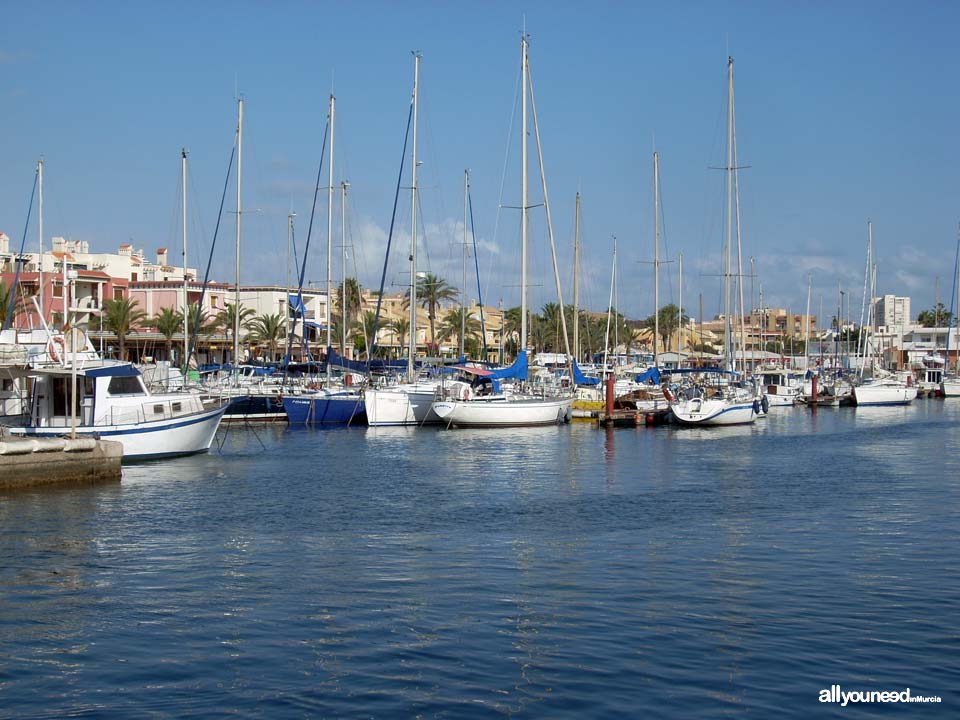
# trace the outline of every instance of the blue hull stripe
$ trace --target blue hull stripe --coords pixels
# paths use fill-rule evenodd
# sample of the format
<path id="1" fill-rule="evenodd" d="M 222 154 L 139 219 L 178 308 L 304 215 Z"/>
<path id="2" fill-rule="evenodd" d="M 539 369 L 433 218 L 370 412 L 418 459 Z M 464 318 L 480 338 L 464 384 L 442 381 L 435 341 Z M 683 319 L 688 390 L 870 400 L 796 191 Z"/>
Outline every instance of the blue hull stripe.
<path id="1" fill-rule="evenodd" d="M 213 412 L 179 422 L 158 424 L 152 425 L 131 425 L 129 429 L 117 430 L 104 430 L 97 426 L 77 426 L 77 432 L 84 434 L 96 434 L 102 437 L 107 437 L 158 432 L 193 425 L 207 421 L 224 412 L 225 407 Z M 70 430 L 70 426 L 38 428 L 34 427 L 24 428 L 22 434 L 34 436 L 41 435 L 62 435 Z"/>

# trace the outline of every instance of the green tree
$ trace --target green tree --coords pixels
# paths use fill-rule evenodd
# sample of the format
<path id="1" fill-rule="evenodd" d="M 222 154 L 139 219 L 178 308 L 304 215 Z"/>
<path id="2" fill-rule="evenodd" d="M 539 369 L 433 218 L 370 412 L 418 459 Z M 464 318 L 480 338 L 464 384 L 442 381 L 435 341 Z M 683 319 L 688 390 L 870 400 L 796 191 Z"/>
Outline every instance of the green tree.
<path id="1" fill-rule="evenodd" d="M 182 313 L 171 308 L 164 308 L 155 316 L 147 320 L 144 324 L 155 329 L 164 337 L 165 345 L 166 359 L 172 362 L 172 356 L 173 336 L 178 332 L 183 331 L 183 317 Z"/>
<path id="2" fill-rule="evenodd" d="M 334 307 L 334 315 L 338 320 L 344 318 L 344 286 L 346 286 L 346 326 L 350 329 L 361 311 L 361 292 L 359 284 L 355 278 L 348 278 L 338 286 L 335 291 Z"/>
<path id="3" fill-rule="evenodd" d="M 281 313 L 259 315 L 249 321 L 248 327 L 251 341 L 259 345 L 266 344 L 268 351 L 268 361 L 274 361 L 279 343 L 285 338 L 286 320 Z"/>
<path id="4" fill-rule="evenodd" d="M 402 355 L 405 344 L 406 337 L 410 328 L 410 323 L 408 318 L 403 317 L 394 319 L 387 324 L 387 329 L 396 336 L 398 348 L 398 356 Z"/>
<path id="5" fill-rule="evenodd" d="M 451 301 L 459 297 L 459 291 L 445 280 L 433 274 L 427 273 L 417 279 L 416 289 L 418 305 L 427 310 L 430 327 L 430 344 L 432 352 L 436 352 L 436 325 L 437 309 L 441 303 Z M 407 296 L 409 302 L 409 290 Z"/>
<path id="6" fill-rule="evenodd" d="M 952 319 L 952 314 L 941 301 L 935 305 L 932 309 L 926 310 L 920 312 L 917 319 L 919 324 L 924 327 L 949 327 Z"/>
<path id="7" fill-rule="evenodd" d="M 662 347 L 667 351 L 671 351 L 673 335 L 678 331 L 681 320 L 681 316 L 679 308 L 675 305 L 671 303 L 659 309 L 657 316 L 659 320 L 659 334 Z M 652 329 L 655 327 L 654 316 L 650 315 L 644 322 L 647 328 Z M 686 322 L 688 316 L 684 313 L 682 317 L 682 322 Z"/>
<path id="8" fill-rule="evenodd" d="M 227 344 L 232 347 L 233 335 L 237 319 L 236 304 L 227 303 L 225 307 L 214 317 L 214 324 L 216 331 L 220 331 L 224 334 Z M 250 308 L 244 308 L 241 303 L 239 314 L 239 327 L 243 330 L 248 330 L 250 319 L 255 315 L 255 311 Z M 195 326 L 191 317 L 191 331 Z"/>
<path id="9" fill-rule="evenodd" d="M 103 303 L 103 327 L 117 337 L 119 346 L 119 356 L 120 360 L 126 360 L 126 337 L 134 329 L 143 322 L 147 313 L 137 308 L 138 304 L 136 300 L 128 298 L 117 298 Z"/>
<path id="10" fill-rule="evenodd" d="M 443 340 L 456 338 L 458 346 L 462 329 L 464 332 L 464 341 L 465 349 L 471 340 L 475 341 L 480 339 L 481 325 L 479 318 L 475 317 L 471 309 L 457 307 L 449 310 L 444 316 L 439 330 L 440 336 Z"/>

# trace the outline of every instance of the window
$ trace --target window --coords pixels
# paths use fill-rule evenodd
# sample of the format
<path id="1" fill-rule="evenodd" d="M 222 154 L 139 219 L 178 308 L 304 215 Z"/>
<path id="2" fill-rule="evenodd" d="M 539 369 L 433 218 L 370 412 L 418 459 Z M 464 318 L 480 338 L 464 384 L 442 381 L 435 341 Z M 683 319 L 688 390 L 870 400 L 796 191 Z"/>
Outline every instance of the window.
<path id="1" fill-rule="evenodd" d="M 123 289 L 121 288 L 114 288 L 114 300 L 119 300 L 123 299 Z"/>
<path id="2" fill-rule="evenodd" d="M 137 376 L 115 376 L 110 379 L 108 389 L 108 393 L 112 395 L 139 395 L 144 394 L 141 385 Z"/>
<path id="3" fill-rule="evenodd" d="M 135 272 L 131 272 L 131 281 L 136 282 L 138 279 L 138 274 Z"/>
<path id="4" fill-rule="evenodd" d="M 59 298 L 63 298 L 63 288 L 62 284 L 55 283 L 53 284 L 52 293 L 53 297 Z"/>

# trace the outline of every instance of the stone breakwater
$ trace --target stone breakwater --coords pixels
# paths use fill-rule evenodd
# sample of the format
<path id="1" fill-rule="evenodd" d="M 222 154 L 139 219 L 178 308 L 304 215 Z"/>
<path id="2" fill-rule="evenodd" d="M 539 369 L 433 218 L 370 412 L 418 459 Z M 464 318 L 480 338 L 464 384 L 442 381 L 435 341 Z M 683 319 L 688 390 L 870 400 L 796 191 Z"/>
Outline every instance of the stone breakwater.
<path id="1" fill-rule="evenodd" d="M 71 438 L 13 438 L 8 435 L 0 439 L 0 490 L 6 490 L 57 484 L 119 481 L 121 476 L 122 443 L 85 437 Z"/>

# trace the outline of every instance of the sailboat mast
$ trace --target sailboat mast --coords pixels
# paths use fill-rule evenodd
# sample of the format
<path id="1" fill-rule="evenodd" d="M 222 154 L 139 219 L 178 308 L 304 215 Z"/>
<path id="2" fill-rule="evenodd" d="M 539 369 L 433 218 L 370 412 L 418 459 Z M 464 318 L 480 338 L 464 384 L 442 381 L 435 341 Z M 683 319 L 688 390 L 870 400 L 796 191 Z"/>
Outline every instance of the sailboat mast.
<path id="1" fill-rule="evenodd" d="M 809 369 L 809 351 L 810 329 L 810 310 L 812 283 L 812 275 L 808 275 L 808 289 L 806 307 L 804 341 L 804 370 Z"/>
<path id="2" fill-rule="evenodd" d="M 417 286 L 416 263 L 417 237 L 417 171 L 418 167 L 417 154 L 418 113 L 419 73 L 421 57 L 419 53 L 414 52 L 415 67 L 414 71 L 413 105 L 412 171 L 411 190 L 411 239 L 410 262 L 410 305 L 408 358 L 407 375 L 410 382 L 414 380 L 415 374 L 414 362 L 416 351 L 417 330 L 416 326 L 417 314 Z"/>
<path id="3" fill-rule="evenodd" d="M 293 224 L 295 213 L 291 210 L 288 214 L 287 243 L 287 269 L 286 286 L 285 321 L 286 319 L 290 339 L 287 346 L 287 353 L 285 360 L 288 365 L 291 360 L 291 355 L 292 339 L 295 326 L 296 318 L 290 303 L 291 291 Z M 298 310 L 303 316 L 303 301 L 302 294 L 299 290 L 297 299 L 299 306 Z M 306 338 L 305 328 L 302 330 L 304 339 Z"/>
<path id="4" fill-rule="evenodd" d="M 616 281 L 616 271 L 617 243 L 616 236 L 614 241 L 609 299 L 608 303 L 607 322 L 604 343 L 604 349 L 603 372 L 606 372 L 606 368 L 608 360 L 608 355 L 610 344 L 609 340 L 610 336 L 611 321 L 614 307 L 614 289 Z"/>
<path id="5" fill-rule="evenodd" d="M 465 299 L 466 287 L 467 229 L 468 215 L 469 177 L 469 170 L 465 168 L 464 175 L 464 223 L 462 257 L 462 283 L 460 296 L 461 314 L 460 349 L 460 357 L 465 357 L 465 352 L 466 313 L 465 315 L 466 297 Z"/>
<path id="6" fill-rule="evenodd" d="M 575 210 L 575 231 L 574 254 L 574 275 L 573 298 L 573 344 L 574 356 L 578 361 L 580 357 L 579 334 L 579 275 L 580 253 L 580 194 L 578 190 L 576 195 Z"/>
<path id="7" fill-rule="evenodd" d="M 858 340 L 858 357 L 860 361 L 860 377 L 864 377 L 864 369 L 866 362 L 868 336 L 865 330 L 865 324 L 872 326 L 871 318 L 873 306 L 872 294 L 868 299 L 870 269 L 872 262 L 872 221 L 868 220 L 868 233 L 867 254 L 864 278 L 864 284 L 860 317 L 861 331 Z"/>
<path id="8" fill-rule="evenodd" d="M 680 367 L 681 359 L 680 355 L 682 351 L 683 347 L 682 324 L 683 326 L 683 253 L 679 252 L 679 303 L 677 324 L 678 322 L 677 367 Z"/>
<path id="9" fill-rule="evenodd" d="M 187 260 L 187 211 L 186 207 L 187 197 L 186 185 L 187 181 L 187 154 L 185 148 L 181 149 L 181 182 L 182 196 L 181 200 L 182 210 L 182 259 L 183 281 L 183 301 L 182 305 L 184 338 L 183 349 L 183 372 L 186 376 L 189 360 L 188 354 L 189 342 L 188 303 Z"/>
<path id="10" fill-rule="evenodd" d="M 347 288 L 346 255 L 346 203 L 348 182 L 342 181 L 341 184 L 341 263 L 342 267 L 341 271 L 342 283 L 341 303 L 342 317 L 341 321 L 343 330 L 341 333 L 341 356 L 345 358 L 346 352 L 347 318 L 348 296 Z"/>
<path id="11" fill-rule="evenodd" d="M 658 350 L 659 328 L 659 208 L 659 162 L 658 153 L 654 152 L 653 156 L 654 172 L 654 202 L 655 246 L 654 260 L 655 280 L 655 289 L 654 338 L 654 366 L 659 368 Z"/>
<path id="12" fill-rule="evenodd" d="M 332 239 L 333 225 L 334 175 L 334 137 L 335 115 L 335 97 L 331 92 L 329 99 L 330 154 L 328 171 L 327 242 L 326 291 L 327 300 L 326 307 L 326 322 L 327 332 L 326 336 L 327 354 L 326 372 L 327 382 L 330 382 L 332 371 L 330 360 L 330 351 L 332 347 L 332 300 L 333 296 L 332 283 L 332 269 L 333 243 Z M 345 333 L 345 328 L 342 328 L 341 333 Z"/>
<path id="13" fill-rule="evenodd" d="M 42 321 L 45 321 L 44 316 L 43 295 L 43 256 L 44 250 L 43 227 L 43 159 L 37 161 L 38 189 L 38 226 L 39 246 L 38 269 L 38 298 L 39 312 Z"/>
<path id="14" fill-rule="evenodd" d="M 527 107 L 528 77 L 527 36 L 523 34 L 521 40 L 522 64 L 522 93 L 521 156 L 522 171 L 521 206 L 521 329 L 520 348 L 522 352 L 527 350 L 527 250 L 528 170 Z"/>
<path id="15" fill-rule="evenodd" d="M 730 313 L 731 245 L 732 238 L 733 192 L 733 136 L 733 58 L 728 56 L 728 99 L 727 128 L 728 132 L 727 143 L 727 212 L 724 281 L 725 279 L 724 298 L 724 309 L 725 325 L 724 329 L 725 369 L 734 370 L 734 355 L 732 345 L 732 339 Z"/>
<path id="16" fill-rule="evenodd" d="M 242 197 L 242 151 L 243 129 L 243 100 L 241 96 L 238 100 L 237 160 L 237 200 L 236 223 L 235 272 L 235 292 L 233 341 L 233 363 L 235 371 L 239 361 L 240 298 L 240 259 L 241 237 Z"/>

